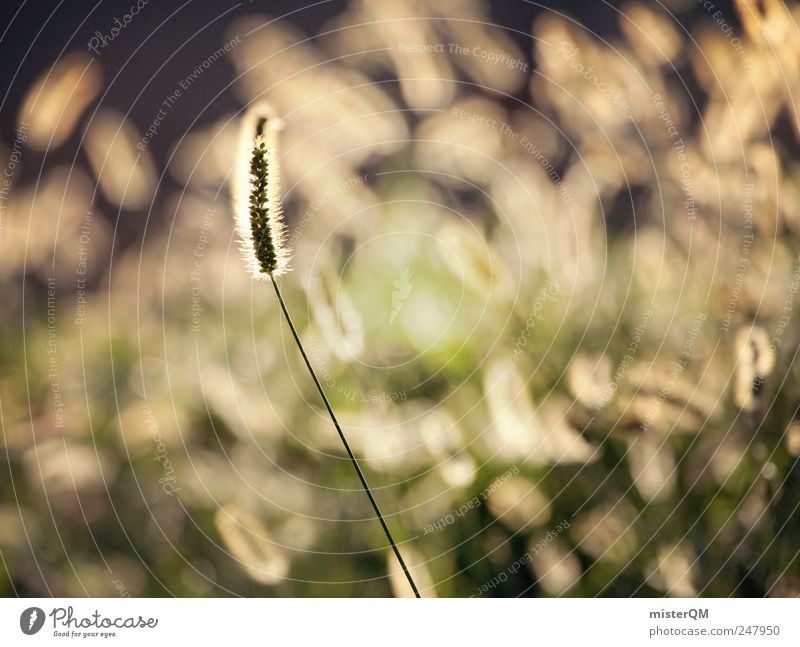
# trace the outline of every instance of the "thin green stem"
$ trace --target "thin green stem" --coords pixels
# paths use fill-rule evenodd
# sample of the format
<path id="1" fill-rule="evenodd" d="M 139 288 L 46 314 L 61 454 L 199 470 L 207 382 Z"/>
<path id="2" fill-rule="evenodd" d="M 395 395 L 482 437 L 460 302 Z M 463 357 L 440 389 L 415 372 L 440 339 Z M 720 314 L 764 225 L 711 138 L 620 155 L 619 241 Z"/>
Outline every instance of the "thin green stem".
<path id="1" fill-rule="evenodd" d="M 386 535 L 392 549 L 416 597 L 421 597 L 408 569 L 388 527 L 356 458 L 344 434 L 318 378 L 309 360 L 287 309 L 278 285 L 271 273 L 270 277 L 282 310 L 299 350 L 316 386 L 353 466 Z"/>

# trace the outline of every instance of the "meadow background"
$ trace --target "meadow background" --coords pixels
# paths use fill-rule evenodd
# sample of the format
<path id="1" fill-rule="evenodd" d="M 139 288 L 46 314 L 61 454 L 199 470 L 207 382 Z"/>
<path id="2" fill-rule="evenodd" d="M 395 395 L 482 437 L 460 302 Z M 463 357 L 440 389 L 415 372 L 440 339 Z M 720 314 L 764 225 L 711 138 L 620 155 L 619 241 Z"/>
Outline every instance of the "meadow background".
<path id="1" fill-rule="evenodd" d="M 269 99 L 285 118 L 280 161 L 294 269 L 280 283 L 307 348 L 424 596 L 795 596 L 800 594 L 800 447 L 797 289 L 800 284 L 799 5 L 781 0 L 710 2 L 543 3 L 419 0 L 324 2 L 308 7 L 266 2 L 214 7 L 125 0 L 88 10 L 45 3 L 4 8 L 0 165 L 0 292 L 0 592 L 7 596 L 382 596 L 410 594 L 291 340 L 269 285 L 249 281 L 233 233 L 230 197 L 241 111 L 256 100 Z"/>

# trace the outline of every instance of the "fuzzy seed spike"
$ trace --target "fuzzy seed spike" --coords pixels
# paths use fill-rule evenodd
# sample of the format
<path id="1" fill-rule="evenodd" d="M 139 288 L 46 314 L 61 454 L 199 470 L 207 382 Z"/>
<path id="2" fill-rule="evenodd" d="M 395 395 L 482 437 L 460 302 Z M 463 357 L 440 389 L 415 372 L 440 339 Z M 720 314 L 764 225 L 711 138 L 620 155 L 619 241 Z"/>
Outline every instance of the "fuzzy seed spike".
<path id="1" fill-rule="evenodd" d="M 242 121 L 238 165 L 235 182 L 234 208 L 236 228 L 239 239 L 242 256 L 248 271 L 254 280 L 267 280 L 270 276 L 277 277 L 288 271 L 289 255 L 285 245 L 286 234 L 281 203 L 277 146 L 278 132 L 283 124 L 269 104 L 259 103 L 247 110 Z"/>

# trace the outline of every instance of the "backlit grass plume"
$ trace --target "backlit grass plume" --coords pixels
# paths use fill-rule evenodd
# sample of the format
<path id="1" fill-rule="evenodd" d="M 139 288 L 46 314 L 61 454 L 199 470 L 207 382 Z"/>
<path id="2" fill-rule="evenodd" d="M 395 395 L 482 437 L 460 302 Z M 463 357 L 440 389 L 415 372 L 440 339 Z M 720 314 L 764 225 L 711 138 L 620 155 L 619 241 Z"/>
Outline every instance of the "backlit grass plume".
<path id="1" fill-rule="evenodd" d="M 269 104 L 260 103 L 248 110 L 243 120 L 235 190 L 235 217 L 242 255 L 248 270 L 255 280 L 266 280 L 270 276 L 280 276 L 288 271 L 289 255 L 285 246 L 285 228 L 283 223 L 277 148 L 278 131 L 282 128 L 282 121 L 277 117 Z"/>
<path id="2" fill-rule="evenodd" d="M 268 104 L 260 103 L 248 110 L 243 120 L 234 199 L 235 220 L 243 258 L 249 272 L 255 280 L 271 280 L 285 318 L 300 352 L 359 479 L 385 533 L 391 547 L 416 597 L 420 595 L 388 527 L 356 458 L 345 436 L 304 349 L 296 329 L 288 312 L 276 278 L 288 271 L 289 254 L 285 244 L 285 234 L 280 195 L 277 138 L 283 124 Z"/>

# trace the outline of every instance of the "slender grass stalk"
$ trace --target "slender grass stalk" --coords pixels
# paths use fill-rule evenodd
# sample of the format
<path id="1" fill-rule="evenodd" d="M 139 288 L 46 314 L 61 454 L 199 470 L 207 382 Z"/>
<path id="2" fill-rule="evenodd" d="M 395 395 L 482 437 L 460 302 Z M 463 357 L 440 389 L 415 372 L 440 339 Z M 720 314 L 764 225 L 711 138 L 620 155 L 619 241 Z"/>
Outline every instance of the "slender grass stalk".
<path id="1" fill-rule="evenodd" d="M 285 246 L 285 237 L 280 198 L 276 144 L 278 121 L 272 109 L 264 104 L 259 104 L 246 113 L 242 129 L 242 150 L 240 154 L 235 200 L 236 227 L 240 240 L 240 246 L 245 264 L 252 277 L 257 280 L 271 280 L 285 319 L 305 363 L 365 492 L 374 510 L 393 551 L 416 597 L 421 597 L 374 496 L 305 351 L 282 296 L 276 277 L 288 271 L 289 254 Z"/>
<path id="2" fill-rule="evenodd" d="M 310 374 L 322 399 L 360 481 L 381 524 L 392 549 L 402 568 L 416 597 L 421 597 L 392 535 L 375 499 L 365 477 L 338 421 L 328 399 L 308 358 L 287 309 L 278 285 L 274 277 L 270 276 L 284 316 L 290 328 L 291 332 Z"/>

